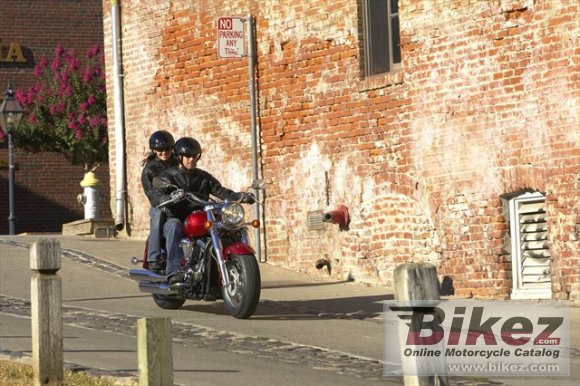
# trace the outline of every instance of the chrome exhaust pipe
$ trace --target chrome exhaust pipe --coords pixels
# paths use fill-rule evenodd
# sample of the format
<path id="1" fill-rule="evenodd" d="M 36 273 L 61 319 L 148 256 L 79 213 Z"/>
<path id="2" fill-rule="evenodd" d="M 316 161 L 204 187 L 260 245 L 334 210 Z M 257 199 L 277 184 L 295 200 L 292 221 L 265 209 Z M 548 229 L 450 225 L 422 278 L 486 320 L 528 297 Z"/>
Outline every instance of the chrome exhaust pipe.
<path id="1" fill-rule="evenodd" d="M 157 274 L 151 271 L 143 269 L 131 269 L 129 272 L 129 277 L 134 280 L 139 281 L 139 290 L 142 292 L 155 294 L 168 295 L 177 294 L 178 291 L 171 289 L 169 285 L 166 281 L 166 276 Z"/>
<path id="2" fill-rule="evenodd" d="M 157 274 L 151 271 L 143 269 L 130 269 L 129 272 L 129 278 L 138 281 L 143 280 L 154 283 L 162 283 L 167 281 L 166 276 Z"/>
<path id="3" fill-rule="evenodd" d="M 167 283 L 156 283 L 145 281 L 139 281 L 139 290 L 143 292 L 154 294 L 169 295 L 177 294 L 179 291 L 172 290 Z"/>

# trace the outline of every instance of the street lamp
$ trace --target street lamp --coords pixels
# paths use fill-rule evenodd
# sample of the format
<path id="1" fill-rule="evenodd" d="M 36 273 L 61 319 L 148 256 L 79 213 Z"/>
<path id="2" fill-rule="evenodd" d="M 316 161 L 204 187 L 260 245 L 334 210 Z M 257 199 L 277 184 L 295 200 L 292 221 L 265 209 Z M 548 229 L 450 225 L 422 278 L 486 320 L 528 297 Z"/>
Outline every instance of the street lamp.
<path id="1" fill-rule="evenodd" d="M 18 101 L 14 98 L 14 94 L 12 89 L 12 85 L 9 84 L 3 101 L 0 107 L 0 123 L 3 131 L 7 133 L 8 137 L 9 161 L 9 215 L 8 219 L 9 223 L 9 235 L 15 235 L 14 196 L 14 156 L 13 135 L 20 123 L 23 114 L 23 110 Z"/>

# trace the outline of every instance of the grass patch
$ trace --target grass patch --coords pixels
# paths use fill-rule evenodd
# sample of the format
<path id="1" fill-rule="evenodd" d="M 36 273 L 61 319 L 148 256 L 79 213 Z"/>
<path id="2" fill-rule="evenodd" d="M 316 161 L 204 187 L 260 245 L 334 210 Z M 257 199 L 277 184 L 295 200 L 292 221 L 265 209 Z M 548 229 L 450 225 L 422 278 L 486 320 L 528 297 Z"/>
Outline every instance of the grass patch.
<path id="1" fill-rule="evenodd" d="M 7 386 L 28 386 L 33 384 L 33 373 L 32 366 L 28 364 L 8 360 L 0 359 L 0 385 Z M 119 383 L 108 378 L 92 376 L 84 372 L 79 372 L 65 371 L 63 385 L 74 386 L 118 386 Z"/>

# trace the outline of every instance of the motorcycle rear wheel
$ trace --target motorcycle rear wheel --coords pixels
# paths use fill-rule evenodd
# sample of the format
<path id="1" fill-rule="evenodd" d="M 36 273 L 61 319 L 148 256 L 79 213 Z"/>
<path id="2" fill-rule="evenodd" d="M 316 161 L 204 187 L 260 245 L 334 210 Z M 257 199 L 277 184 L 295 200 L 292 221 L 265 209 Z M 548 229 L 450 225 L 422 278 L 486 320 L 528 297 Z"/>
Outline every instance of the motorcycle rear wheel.
<path id="1" fill-rule="evenodd" d="M 186 300 L 182 298 L 175 297 L 174 295 L 169 295 L 153 294 L 152 296 L 154 301 L 160 308 L 165 309 L 178 309 L 184 304 Z"/>
<path id="2" fill-rule="evenodd" d="M 259 268 L 255 256 L 251 255 L 232 255 L 229 260 L 225 262 L 226 268 L 231 284 L 228 288 L 222 287 L 222 294 L 226 310 L 229 314 L 238 319 L 246 319 L 253 315 L 259 302 L 261 287 L 261 280 Z"/>

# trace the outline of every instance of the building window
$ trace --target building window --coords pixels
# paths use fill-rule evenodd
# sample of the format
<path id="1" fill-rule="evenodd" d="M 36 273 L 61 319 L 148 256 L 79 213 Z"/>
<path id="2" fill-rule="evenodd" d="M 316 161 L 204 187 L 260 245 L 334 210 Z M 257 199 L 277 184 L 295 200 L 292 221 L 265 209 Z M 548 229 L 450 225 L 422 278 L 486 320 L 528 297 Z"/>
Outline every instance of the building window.
<path id="1" fill-rule="evenodd" d="M 364 41 L 364 60 L 365 76 L 370 76 L 379 74 L 392 72 L 400 68 L 401 58 L 399 17 L 398 0 L 362 0 L 363 29 L 364 33 L 363 37 Z"/>
<path id="2" fill-rule="evenodd" d="M 547 230 L 547 218 L 545 196 L 537 192 L 533 193 L 529 192 L 512 198 L 509 202 L 511 247 L 512 259 L 512 273 L 513 285 L 512 298 L 551 298 L 551 285 L 550 270 L 551 256 L 548 245 Z"/>

